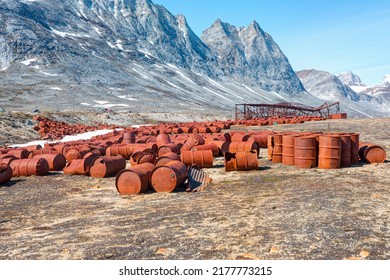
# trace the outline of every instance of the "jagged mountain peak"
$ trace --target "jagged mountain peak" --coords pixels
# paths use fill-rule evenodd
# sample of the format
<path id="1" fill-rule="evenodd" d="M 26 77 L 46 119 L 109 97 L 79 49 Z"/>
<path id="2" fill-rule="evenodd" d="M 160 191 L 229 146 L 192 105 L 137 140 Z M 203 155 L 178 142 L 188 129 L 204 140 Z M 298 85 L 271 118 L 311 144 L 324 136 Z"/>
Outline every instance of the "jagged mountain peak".
<path id="1" fill-rule="evenodd" d="M 209 47 L 217 53 L 218 62 L 225 74 L 242 81 L 246 79 L 260 86 L 265 90 L 288 93 L 294 95 L 305 90 L 303 87 L 284 54 L 270 36 L 264 32 L 255 20 L 247 27 L 238 28 L 232 25 L 224 23 L 219 19 L 214 22 L 212 26 L 203 32 L 201 38 Z"/>
<path id="2" fill-rule="evenodd" d="M 361 78 L 357 75 L 350 71 L 348 72 L 339 74 L 338 77 L 345 85 L 352 86 L 366 86 L 361 80 Z"/>

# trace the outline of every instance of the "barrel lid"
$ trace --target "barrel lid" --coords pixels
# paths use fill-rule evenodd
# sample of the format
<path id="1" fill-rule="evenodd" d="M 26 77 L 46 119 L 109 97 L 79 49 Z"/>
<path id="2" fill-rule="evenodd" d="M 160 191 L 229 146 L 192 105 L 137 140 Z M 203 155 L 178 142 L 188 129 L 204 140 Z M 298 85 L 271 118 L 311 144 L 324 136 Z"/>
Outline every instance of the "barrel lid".
<path id="1" fill-rule="evenodd" d="M 368 146 L 366 150 L 364 152 L 364 157 L 366 161 L 367 162 L 372 164 L 373 163 L 383 163 L 386 159 L 386 154 L 385 150 L 381 147 L 376 145 L 371 145 L 373 146 Z"/>
<path id="2" fill-rule="evenodd" d="M 141 192 L 142 184 L 141 180 L 138 174 L 131 170 L 125 169 L 118 173 L 117 177 L 116 178 L 116 188 L 118 192 L 122 195 L 136 195 L 140 193 Z"/>
<path id="3" fill-rule="evenodd" d="M 158 167 L 152 172 L 151 177 L 151 184 L 152 186 L 156 192 L 171 192 L 176 188 L 178 181 L 177 175 L 176 174 L 173 169 L 170 168 L 166 166 L 161 166 L 159 167 Z"/>

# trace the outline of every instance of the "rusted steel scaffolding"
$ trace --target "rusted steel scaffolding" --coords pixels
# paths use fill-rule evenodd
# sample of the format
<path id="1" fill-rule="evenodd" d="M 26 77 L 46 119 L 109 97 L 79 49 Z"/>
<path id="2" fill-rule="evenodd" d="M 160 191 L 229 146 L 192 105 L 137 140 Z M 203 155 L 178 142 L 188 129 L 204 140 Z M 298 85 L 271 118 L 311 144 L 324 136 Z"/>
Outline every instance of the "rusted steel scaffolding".
<path id="1" fill-rule="evenodd" d="M 284 102 L 286 103 L 270 104 L 236 104 L 236 109 L 235 114 L 236 120 L 244 120 L 257 119 L 271 117 L 292 117 L 307 116 L 320 117 L 328 119 L 332 114 L 339 114 L 340 112 L 339 102 L 331 104 L 324 103 L 324 104 L 316 108 L 297 103 L 292 103 Z"/>

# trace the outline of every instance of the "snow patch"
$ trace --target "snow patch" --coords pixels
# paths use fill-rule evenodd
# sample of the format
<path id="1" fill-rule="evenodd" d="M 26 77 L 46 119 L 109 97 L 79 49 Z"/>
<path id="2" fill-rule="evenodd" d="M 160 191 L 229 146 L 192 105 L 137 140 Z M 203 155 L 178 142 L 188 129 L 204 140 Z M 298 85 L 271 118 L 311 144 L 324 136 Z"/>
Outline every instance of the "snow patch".
<path id="1" fill-rule="evenodd" d="M 243 84 L 240 84 L 249 91 L 258 95 L 259 95 L 265 99 L 270 100 L 268 101 L 273 101 L 272 99 L 268 98 L 261 94 L 255 91 L 249 87 Z"/>
<path id="2" fill-rule="evenodd" d="M 359 93 L 363 92 L 364 91 L 369 87 L 367 86 L 350 86 L 350 87 L 354 92 Z"/>
<path id="3" fill-rule="evenodd" d="M 95 130 L 97 131 L 93 131 L 75 135 L 68 135 L 63 138 L 60 142 L 66 142 L 80 140 L 88 140 L 95 136 L 104 135 L 113 132 L 113 130 Z M 27 143 L 21 144 L 14 144 L 10 146 L 15 148 L 20 147 L 24 147 L 32 145 L 41 145 L 43 148 L 45 144 L 50 143 L 58 143 L 58 141 L 51 142 L 47 141 L 40 140 L 36 141 L 32 141 Z M 121 129 L 115 129 L 118 130 L 123 130 Z"/>
<path id="4" fill-rule="evenodd" d="M 50 89 L 54 90 L 61 91 L 62 89 L 58 87 L 51 87 Z"/>
<path id="5" fill-rule="evenodd" d="M 50 31 L 56 35 L 60 36 L 64 38 L 67 37 L 84 38 L 89 38 L 91 37 L 87 34 L 82 34 L 72 33 L 64 32 L 51 28 L 52 30 Z"/>
<path id="6" fill-rule="evenodd" d="M 48 76 L 54 76 L 52 77 L 57 76 L 59 75 L 57 74 L 53 74 L 46 72 L 42 71 L 38 71 L 41 73 Z"/>

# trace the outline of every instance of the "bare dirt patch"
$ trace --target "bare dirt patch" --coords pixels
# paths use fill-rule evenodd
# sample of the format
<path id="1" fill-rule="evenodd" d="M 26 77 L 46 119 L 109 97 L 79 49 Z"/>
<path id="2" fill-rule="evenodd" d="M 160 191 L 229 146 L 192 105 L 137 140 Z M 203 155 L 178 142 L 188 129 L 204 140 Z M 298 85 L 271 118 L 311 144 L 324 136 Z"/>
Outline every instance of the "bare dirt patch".
<path id="1" fill-rule="evenodd" d="M 4 186 L 0 186 L 0 259 L 249 259 L 342 259 L 349 258 L 372 259 L 389 259 L 390 175 L 389 163 L 374 165 L 362 164 L 338 170 L 303 170 L 266 161 L 266 149 L 260 152 L 260 169 L 255 171 L 225 173 L 221 157 L 215 161 L 216 168 L 206 170 L 213 179 L 213 184 L 203 192 L 197 193 L 176 192 L 167 194 L 153 193 L 130 197 L 120 197 L 115 188 L 115 178 L 97 179 L 80 176 L 66 176 L 60 173 L 54 173 L 46 177 L 26 177 L 14 178 Z M 372 120 L 371 119 L 318 122 L 270 127 L 275 130 L 312 131 L 325 131 L 330 123 L 332 131 L 359 132 L 363 141 L 370 141 L 385 146 L 389 158 L 390 152 L 389 119 Z"/>

